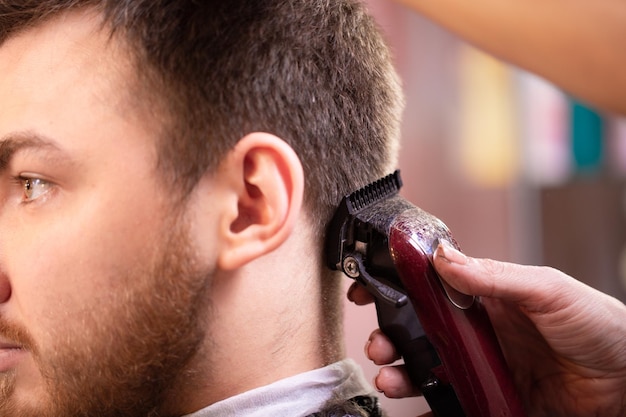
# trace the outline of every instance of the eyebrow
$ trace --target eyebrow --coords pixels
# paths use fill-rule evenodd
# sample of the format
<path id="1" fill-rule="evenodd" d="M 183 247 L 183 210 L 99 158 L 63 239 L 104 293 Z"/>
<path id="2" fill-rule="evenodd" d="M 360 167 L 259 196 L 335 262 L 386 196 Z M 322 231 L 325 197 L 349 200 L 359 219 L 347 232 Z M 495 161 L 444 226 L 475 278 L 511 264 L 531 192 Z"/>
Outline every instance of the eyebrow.
<path id="1" fill-rule="evenodd" d="M 27 131 L 25 132 L 16 132 L 5 135 L 0 138 L 0 171 L 4 171 L 8 166 L 15 154 L 24 150 L 28 150 L 32 149 L 39 150 L 50 150 L 61 153 L 61 148 L 51 139 L 33 132 Z"/>

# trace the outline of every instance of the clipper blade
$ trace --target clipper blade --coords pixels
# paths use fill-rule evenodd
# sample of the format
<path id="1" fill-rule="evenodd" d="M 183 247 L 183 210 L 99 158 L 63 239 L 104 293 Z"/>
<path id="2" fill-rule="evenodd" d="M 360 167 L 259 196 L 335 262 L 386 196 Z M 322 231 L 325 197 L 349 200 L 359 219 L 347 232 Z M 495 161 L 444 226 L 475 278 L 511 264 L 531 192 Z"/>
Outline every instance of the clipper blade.
<path id="1" fill-rule="evenodd" d="M 400 171 L 396 170 L 395 172 L 371 183 L 352 193 L 345 198 L 348 208 L 349 213 L 353 214 L 382 199 L 387 198 L 399 192 L 399 191 L 402 186 L 402 181 L 400 175 Z"/>
<path id="2" fill-rule="evenodd" d="M 342 254 L 346 243 L 354 237 L 351 234 L 351 226 L 357 216 L 364 214 L 379 206 L 381 202 L 386 201 L 395 196 L 399 191 L 402 186 L 402 181 L 400 175 L 400 170 L 394 172 L 365 186 L 344 197 L 340 203 L 331 221 L 327 230 L 326 245 L 326 264 L 332 269 L 341 269 Z"/>

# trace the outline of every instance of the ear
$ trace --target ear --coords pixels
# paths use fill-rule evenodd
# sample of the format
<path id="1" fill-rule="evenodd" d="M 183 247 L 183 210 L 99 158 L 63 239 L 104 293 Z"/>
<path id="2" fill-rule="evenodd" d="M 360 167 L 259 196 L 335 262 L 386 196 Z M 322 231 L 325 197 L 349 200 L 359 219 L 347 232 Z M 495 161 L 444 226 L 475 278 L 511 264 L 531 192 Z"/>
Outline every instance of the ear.
<path id="1" fill-rule="evenodd" d="M 293 149 L 281 139 L 271 134 L 255 132 L 242 138 L 224 161 L 221 172 L 228 184 L 228 191 L 233 198 L 228 199 L 231 203 L 226 206 L 219 228 L 221 240 L 218 257 L 218 268 L 225 270 L 234 270 L 259 257 L 272 251 L 282 244 L 291 234 L 301 210 L 304 186 L 304 177 L 301 162 Z"/>

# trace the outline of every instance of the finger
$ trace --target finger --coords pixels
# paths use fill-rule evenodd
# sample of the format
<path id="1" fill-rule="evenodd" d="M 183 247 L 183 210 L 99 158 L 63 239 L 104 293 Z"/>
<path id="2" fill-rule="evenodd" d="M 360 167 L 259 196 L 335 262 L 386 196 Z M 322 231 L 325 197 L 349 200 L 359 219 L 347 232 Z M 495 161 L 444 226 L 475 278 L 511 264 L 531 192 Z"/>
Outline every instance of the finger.
<path id="1" fill-rule="evenodd" d="M 496 298 L 527 305 L 547 305 L 563 295 L 565 288 L 571 288 L 577 286 L 578 282 L 563 273 L 552 268 L 532 266 L 526 266 L 486 259 L 479 259 L 466 256 L 446 242 L 442 241 L 433 254 L 434 265 L 441 277 L 458 290 L 467 294 Z"/>
<path id="2" fill-rule="evenodd" d="M 362 285 L 357 282 L 351 284 L 348 290 L 347 295 L 348 300 L 358 305 L 366 305 L 374 302 L 374 298 Z"/>
<path id="3" fill-rule="evenodd" d="M 374 380 L 374 384 L 377 390 L 389 398 L 404 398 L 419 395 L 419 390 L 413 386 L 404 366 L 388 366 L 380 369 L 379 373 Z"/>
<path id="4" fill-rule="evenodd" d="M 369 339 L 365 346 L 365 353 L 367 357 L 377 365 L 387 365 L 392 363 L 399 359 L 400 357 L 390 339 L 378 329 L 371 334 Z"/>

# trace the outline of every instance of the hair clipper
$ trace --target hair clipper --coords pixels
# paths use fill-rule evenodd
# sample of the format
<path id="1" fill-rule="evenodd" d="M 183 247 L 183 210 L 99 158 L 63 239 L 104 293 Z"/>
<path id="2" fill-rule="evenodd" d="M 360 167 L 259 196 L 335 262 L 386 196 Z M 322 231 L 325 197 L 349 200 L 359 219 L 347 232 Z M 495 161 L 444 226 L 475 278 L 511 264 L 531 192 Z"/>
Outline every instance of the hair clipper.
<path id="1" fill-rule="evenodd" d="M 520 401 L 488 316 L 478 298 L 460 293 L 446 283 L 439 277 L 432 264 L 432 255 L 439 242 L 444 240 L 459 248 L 447 227 L 437 218 L 410 203 L 397 194 L 402 184 L 398 170 L 392 174 L 346 196 L 341 202 L 329 226 L 326 244 L 328 267 L 340 270 L 363 285 L 374 296 L 380 328 L 392 341 L 403 358 L 413 383 L 420 389 L 436 417 L 522 417 L 526 415 Z"/>

